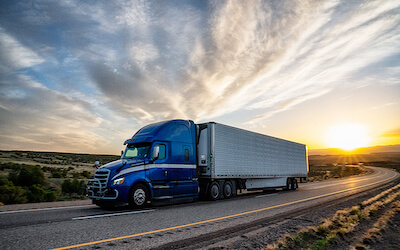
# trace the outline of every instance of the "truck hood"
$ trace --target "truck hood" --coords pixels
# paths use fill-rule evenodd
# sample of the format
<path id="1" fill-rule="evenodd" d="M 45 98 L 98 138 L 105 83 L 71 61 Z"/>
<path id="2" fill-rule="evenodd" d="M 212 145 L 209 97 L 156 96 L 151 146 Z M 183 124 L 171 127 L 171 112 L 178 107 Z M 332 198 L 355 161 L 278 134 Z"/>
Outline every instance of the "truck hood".
<path id="1" fill-rule="evenodd" d="M 113 176 L 117 174 L 121 171 L 128 168 L 136 166 L 145 164 L 146 160 L 140 159 L 132 159 L 128 160 L 124 159 L 120 159 L 106 164 L 99 168 L 98 170 L 105 169 L 111 170 L 110 171 L 111 176 Z"/>

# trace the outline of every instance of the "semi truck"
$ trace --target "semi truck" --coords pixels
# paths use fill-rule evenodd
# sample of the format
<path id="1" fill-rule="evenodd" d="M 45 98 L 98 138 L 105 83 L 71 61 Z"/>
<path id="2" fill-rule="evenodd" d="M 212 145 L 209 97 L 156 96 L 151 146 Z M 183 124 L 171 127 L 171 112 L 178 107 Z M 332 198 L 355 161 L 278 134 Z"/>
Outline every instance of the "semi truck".
<path id="1" fill-rule="evenodd" d="M 281 188 L 288 190 L 296 190 L 298 186 L 298 179 L 306 178 L 308 173 L 308 158 L 306 145 L 261 134 L 213 122 L 197 124 L 190 120 L 170 120 L 148 125 L 140 129 L 129 139 L 125 141 L 126 148 L 121 155 L 121 159 L 105 164 L 96 170 L 94 178 L 87 183 L 87 196 L 91 198 L 94 204 L 101 206 L 119 205 L 128 204 L 135 208 L 143 208 L 150 203 L 165 202 L 179 202 L 201 198 L 207 198 L 211 200 L 226 199 L 233 197 L 244 190 L 261 190 Z"/>

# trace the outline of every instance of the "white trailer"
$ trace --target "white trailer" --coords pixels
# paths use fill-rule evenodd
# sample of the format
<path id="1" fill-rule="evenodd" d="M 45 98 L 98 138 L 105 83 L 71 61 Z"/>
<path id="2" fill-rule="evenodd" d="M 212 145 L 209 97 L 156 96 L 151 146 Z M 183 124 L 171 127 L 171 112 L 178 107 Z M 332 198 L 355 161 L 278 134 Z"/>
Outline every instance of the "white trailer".
<path id="1" fill-rule="evenodd" d="M 253 132 L 216 123 L 210 122 L 198 125 L 197 168 L 197 175 L 199 178 L 201 193 L 206 195 L 212 199 L 227 198 L 236 195 L 237 189 L 245 189 L 250 190 L 276 188 L 282 188 L 294 190 L 298 187 L 297 178 L 306 178 L 308 173 L 308 158 L 306 145 L 293 142 Z"/>

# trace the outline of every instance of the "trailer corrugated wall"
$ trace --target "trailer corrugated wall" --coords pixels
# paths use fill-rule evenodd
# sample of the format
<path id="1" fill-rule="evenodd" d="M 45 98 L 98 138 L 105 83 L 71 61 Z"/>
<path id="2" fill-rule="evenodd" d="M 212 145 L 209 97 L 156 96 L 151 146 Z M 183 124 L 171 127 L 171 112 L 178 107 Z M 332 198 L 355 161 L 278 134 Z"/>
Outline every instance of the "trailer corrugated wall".
<path id="1" fill-rule="evenodd" d="M 210 134 L 209 141 L 213 150 L 212 155 L 211 174 L 211 178 L 258 178 L 291 177 L 306 177 L 308 169 L 307 149 L 305 145 L 260 134 L 216 123 L 209 123 L 207 129 Z"/>

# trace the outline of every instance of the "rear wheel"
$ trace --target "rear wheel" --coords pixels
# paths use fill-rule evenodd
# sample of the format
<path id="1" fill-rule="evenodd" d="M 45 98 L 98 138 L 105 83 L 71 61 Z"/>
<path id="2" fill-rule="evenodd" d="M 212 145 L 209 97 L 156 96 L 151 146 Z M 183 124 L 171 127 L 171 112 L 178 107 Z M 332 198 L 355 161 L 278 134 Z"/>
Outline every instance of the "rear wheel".
<path id="1" fill-rule="evenodd" d="M 298 183 L 296 178 L 292 178 L 292 190 L 296 190 L 298 187 Z"/>
<path id="2" fill-rule="evenodd" d="M 224 198 L 231 198 L 233 193 L 232 184 L 230 181 L 226 181 L 224 184 L 223 189 Z"/>
<path id="3" fill-rule="evenodd" d="M 149 199 L 149 193 L 146 187 L 142 184 L 137 184 L 131 189 L 130 196 L 129 205 L 133 208 L 142 208 L 146 207 Z"/>
<path id="4" fill-rule="evenodd" d="M 209 187 L 209 198 L 212 200 L 216 200 L 220 198 L 220 193 L 219 189 L 220 187 L 218 183 L 218 182 L 215 181 L 211 183 Z"/>
<path id="5" fill-rule="evenodd" d="M 288 190 L 292 190 L 293 186 L 292 178 L 287 178 L 286 188 L 284 189 Z"/>

